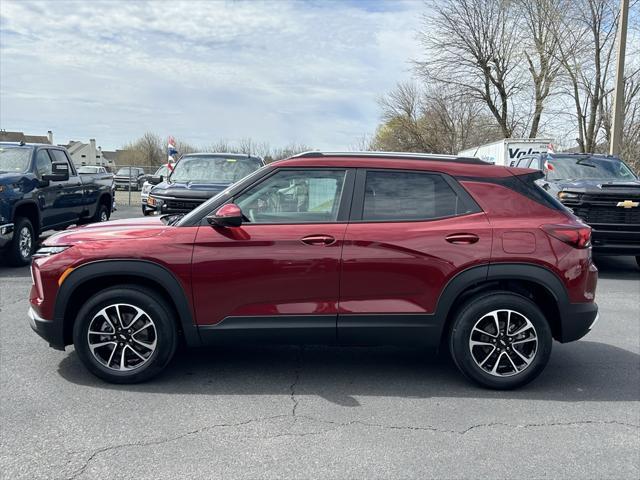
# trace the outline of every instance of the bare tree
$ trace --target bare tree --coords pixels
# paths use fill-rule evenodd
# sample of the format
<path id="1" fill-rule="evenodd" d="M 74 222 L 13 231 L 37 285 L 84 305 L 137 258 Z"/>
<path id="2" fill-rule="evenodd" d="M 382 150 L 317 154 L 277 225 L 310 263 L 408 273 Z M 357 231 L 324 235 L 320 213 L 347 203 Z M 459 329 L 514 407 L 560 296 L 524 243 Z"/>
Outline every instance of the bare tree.
<path id="1" fill-rule="evenodd" d="M 529 138 L 537 137 L 546 100 L 551 94 L 562 69 L 561 63 L 555 54 L 559 40 L 558 36 L 560 20 L 563 15 L 563 0 L 516 0 L 517 10 L 523 20 L 523 30 L 525 34 L 522 38 L 523 54 L 526 60 L 532 83 L 533 110 L 531 114 Z"/>
<path id="2" fill-rule="evenodd" d="M 455 153 L 477 142 L 484 143 L 500 136 L 500 131 L 491 117 L 485 113 L 483 106 L 476 101 L 445 86 L 438 88 L 430 88 L 425 91 L 416 83 L 401 83 L 390 93 L 381 99 L 383 123 L 379 126 L 370 146 L 374 150 L 408 151 L 434 153 Z"/>
<path id="3" fill-rule="evenodd" d="M 427 82 L 454 87 L 458 92 L 485 104 L 499 126 L 503 137 L 512 137 L 518 126 L 513 111 L 515 98 L 526 85 L 517 57 L 521 47 L 520 22 L 514 3 L 506 0 L 441 0 L 432 3 L 433 15 L 425 16 L 422 30 L 418 33 L 425 50 L 425 58 L 415 62 L 418 72 Z"/>
<path id="4" fill-rule="evenodd" d="M 561 64 L 566 75 L 566 92 L 573 100 L 578 136 L 576 140 L 581 152 L 591 152 L 596 150 L 605 117 L 605 99 L 609 91 L 616 31 L 617 15 L 617 2 L 613 0 L 564 0 L 561 6 L 564 15 L 556 27 L 555 35 L 557 44 L 554 54 Z"/>
<path id="5" fill-rule="evenodd" d="M 150 166 L 158 166 L 166 162 L 166 156 L 162 141 L 159 135 L 151 132 L 146 132 L 142 137 L 124 146 L 122 150 L 125 150 L 119 156 L 120 163 L 129 165 Z"/>

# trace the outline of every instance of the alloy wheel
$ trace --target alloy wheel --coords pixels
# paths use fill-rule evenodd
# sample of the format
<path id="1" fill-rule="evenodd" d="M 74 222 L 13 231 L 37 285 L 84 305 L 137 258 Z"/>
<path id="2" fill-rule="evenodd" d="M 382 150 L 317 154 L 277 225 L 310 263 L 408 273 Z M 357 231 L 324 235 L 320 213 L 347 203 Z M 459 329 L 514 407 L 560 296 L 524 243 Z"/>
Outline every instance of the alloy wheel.
<path id="1" fill-rule="evenodd" d="M 497 377 L 506 377 L 519 374 L 529 367 L 535 358 L 538 347 L 538 336 L 535 328 L 529 319 L 523 314 L 513 310 L 501 309 L 489 312 L 480 318 L 472 328 L 469 340 L 469 348 L 473 359 L 477 366 L 487 373 Z"/>
<path id="2" fill-rule="evenodd" d="M 99 363 L 108 368 L 117 371 L 128 371 L 140 368 L 150 360 L 156 350 L 157 340 L 156 326 L 151 317 L 143 310 L 133 305 L 127 304 L 113 304 L 103 308 L 94 316 L 89 324 L 87 339 L 90 352 Z"/>
<path id="3" fill-rule="evenodd" d="M 28 259 L 31 253 L 33 241 L 31 231 L 27 226 L 23 226 L 19 234 L 19 248 L 20 254 L 24 259 Z"/>
<path id="4" fill-rule="evenodd" d="M 104 222 L 108 221 L 108 215 L 106 210 L 102 210 L 100 214 L 100 222 Z"/>

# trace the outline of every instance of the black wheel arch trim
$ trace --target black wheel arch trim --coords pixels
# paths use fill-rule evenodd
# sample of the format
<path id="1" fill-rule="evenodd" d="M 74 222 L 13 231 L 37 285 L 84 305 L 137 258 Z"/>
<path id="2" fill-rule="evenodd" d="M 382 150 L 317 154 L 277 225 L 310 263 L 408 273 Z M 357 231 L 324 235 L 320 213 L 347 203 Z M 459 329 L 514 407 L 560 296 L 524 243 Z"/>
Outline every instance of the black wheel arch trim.
<path id="1" fill-rule="evenodd" d="M 200 337 L 195 323 L 191 305 L 184 290 L 179 281 L 172 272 L 160 264 L 146 260 L 115 259 L 111 260 L 100 260 L 87 263 L 75 268 L 66 278 L 57 293 L 54 311 L 54 320 L 64 332 L 65 323 L 76 319 L 65 319 L 65 313 L 67 309 L 69 300 L 77 288 L 89 281 L 94 281 L 99 278 L 117 275 L 123 275 L 147 279 L 162 286 L 167 292 L 177 311 L 182 332 L 188 346 L 196 347 L 201 345 Z"/>
<path id="2" fill-rule="evenodd" d="M 42 228 L 42 219 L 40 209 L 38 204 L 35 199 L 23 199 L 17 201 L 12 208 L 12 218 L 15 220 L 17 218 L 16 213 L 18 209 L 24 206 L 28 206 L 30 208 L 34 208 L 36 213 L 36 224 L 32 225 L 34 229 L 34 233 L 39 236 L 39 233 Z"/>
<path id="3" fill-rule="evenodd" d="M 585 326 L 585 321 L 580 321 L 576 319 L 585 310 L 597 312 L 597 306 L 593 303 L 586 303 L 571 304 L 568 293 L 561 279 L 552 271 L 539 265 L 524 263 L 494 263 L 471 267 L 455 275 L 446 285 L 438 300 L 435 313 L 436 318 L 441 320 L 441 327 L 440 338 L 445 333 L 446 320 L 457 299 L 472 285 L 493 281 L 506 280 L 520 280 L 532 282 L 545 288 L 553 297 L 556 301 L 560 316 L 559 320 L 560 330 L 560 341 L 565 342 L 575 340 L 585 334 L 588 330 Z"/>

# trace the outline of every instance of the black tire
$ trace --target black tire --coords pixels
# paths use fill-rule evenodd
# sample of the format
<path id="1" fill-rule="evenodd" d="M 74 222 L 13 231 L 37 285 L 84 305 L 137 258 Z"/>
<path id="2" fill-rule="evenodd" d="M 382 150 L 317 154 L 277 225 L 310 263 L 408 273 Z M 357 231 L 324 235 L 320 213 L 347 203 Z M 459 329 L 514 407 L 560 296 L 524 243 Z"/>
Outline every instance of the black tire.
<path id="1" fill-rule="evenodd" d="M 636 256 L 635 255 L 635 259 L 638 266 L 640 269 L 640 255 Z"/>
<path id="2" fill-rule="evenodd" d="M 150 289 L 137 285 L 124 285 L 109 288 L 93 296 L 82 306 L 75 320 L 73 331 L 73 339 L 76 352 L 87 369 L 96 376 L 111 383 L 130 384 L 146 381 L 158 375 L 172 359 L 178 343 L 178 336 L 173 311 L 163 299 Z M 125 335 L 131 338 L 125 330 L 110 335 L 110 330 L 100 329 L 107 335 L 89 336 L 89 327 L 95 328 L 102 318 L 99 313 L 106 307 L 115 329 L 118 325 L 118 314 L 123 319 L 122 326 L 134 315 L 128 316 L 127 309 L 136 308 L 141 309 L 147 316 L 138 321 L 146 321 L 147 317 L 155 327 L 152 333 L 149 329 L 145 331 L 146 335 L 154 334 L 151 341 L 144 337 L 145 343 L 154 343 L 155 347 L 144 361 L 137 360 L 128 343 L 136 348 L 136 345 L 126 339 Z M 111 336 L 117 340 L 113 346 L 115 362 L 123 356 L 134 362 L 141 362 L 138 366 L 133 365 L 131 370 L 120 370 L 118 365 L 114 364 L 110 357 L 112 345 L 106 345 L 94 356 L 89 345 L 89 338 L 94 339 L 94 344 L 106 341 L 113 343 Z M 118 304 L 121 311 L 113 312 L 113 304 Z M 108 366 L 98 360 L 100 356 L 107 359 Z M 137 329 L 141 325 L 133 322 L 130 330 Z M 139 351 L 146 355 L 148 352 L 138 346 Z M 122 336 L 122 343 L 116 335 Z"/>
<path id="3" fill-rule="evenodd" d="M 9 265 L 14 266 L 23 266 L 29 264 L 36 247 L 37 240 L 33 225 L 29 219 L 24 217 L 17 217 L 14 223 L 14 231 L 12 240 L 7 251 L 6 258 Z M 24 236 L 28 234 L 28 238 Z"/>
<path id="4" fill-rule="evenodd" d="M 110 210 L 108 206 L 103 203 L 100 203 L 97 208 L 95 213 L 92 219 L 92 223 L 97 223 L 101 222 L 108 221 L 110 217 Z"/>
<path id="5" fill-rule="evenodd" d="M 152 214 L 154 212 L 151 210 L 149 210 L 143 206 L 142 208 L 142 212 L 143 216 L 148 216 Z"/>
<path id="6" fill-rule="evenodd" d="M 466 302 L 458 311 L 451 327 L 449 340 L 450 352 L 457 367 L 466 377 L 487 388 L 502 390 L 518 388 L 534 380 L 544 369 L 550 357 L 553 339 L 549 324 L 542 312 L 532 301 L 520 295 L 504 291 L 498 291 L 479 295 Z M 481 335 L 479 330 L 474 330 L 476 323 L 486 331 L 490 328 L 481 324 L 481 319 L 485 322 L 495 322 L 494 317 L 488 314 L 497 310 L 514 311 L 516 315 L 503 312 L 497 314 L 498 327 L 504 328 L 507 322 L 505 317 L 509 315 L 509 322 L 516 332 L 520 325 L 527 325 L 526 320 L 532 325 L 520 336 L 502 335 L 496 326 L 490 333 L 495 333 L 496 337 Z M 493 345 L 471 346 L 470 340 L 489 342 Z M 529 365 L 518 355 L 519 351 L 531 359 Z M 499 371 L 492 373 L 486 369 L 493 369 L 497 362 Z M 537 342 L 530 341 L 533 335 L 537 335 Z M 481 358 L 488 358 L 483 365 Z M 527 343 L 521 342 L 520 338 L 524 338 Z M 474 359 L 474 354 L 478 357 L 478 361 Z M 510 343 L 515 340 L 518 345 Z M 522 350 L 523 348 L 536 350 Z M 509 359 L 516 359 L 514 363 Z"/>

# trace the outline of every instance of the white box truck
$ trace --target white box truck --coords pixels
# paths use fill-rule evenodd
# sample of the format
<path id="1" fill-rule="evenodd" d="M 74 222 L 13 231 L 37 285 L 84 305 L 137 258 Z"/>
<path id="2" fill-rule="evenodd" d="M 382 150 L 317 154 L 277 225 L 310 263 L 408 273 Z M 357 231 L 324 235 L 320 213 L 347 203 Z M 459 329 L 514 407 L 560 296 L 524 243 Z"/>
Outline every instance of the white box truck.
<path id="1" fill-rule="evenodd" d="M 468 149 L 459 152 L 458 156 L 477 157 L 484 161 L 498 165 L 512 166 L 515 161 L 525 155 L 547 152 L 548 147 L 554 140 L 546 138 L 525 139 L 508 138 Z"/>

